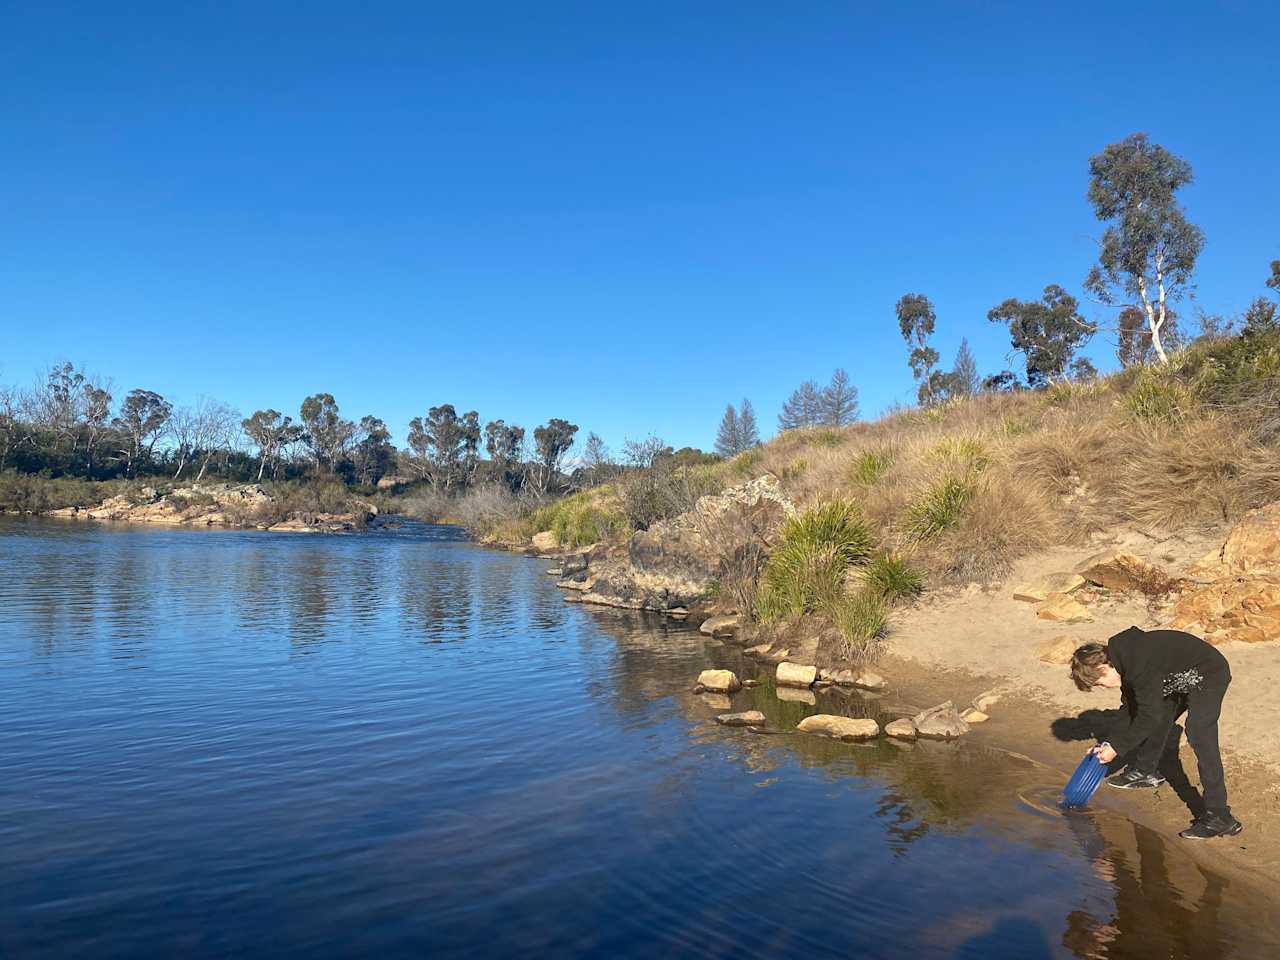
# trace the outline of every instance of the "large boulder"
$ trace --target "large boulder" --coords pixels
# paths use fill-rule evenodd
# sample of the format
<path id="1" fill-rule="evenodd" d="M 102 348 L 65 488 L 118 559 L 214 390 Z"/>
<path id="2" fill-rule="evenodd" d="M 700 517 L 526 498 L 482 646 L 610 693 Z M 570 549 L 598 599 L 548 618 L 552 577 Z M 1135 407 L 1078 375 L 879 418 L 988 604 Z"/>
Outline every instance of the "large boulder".
<path id="1" fill-rule="evenodd" d="M 1249 512 L 1232 529 L 1221 551 L 1222 570 L 1225 575 L 1236 577 L 1280 576 L 1280 501 Z"/>
<path id="2" fill-rule="evenodd" d="M 531 542 L 533 547 L 537 550 L 544 552 L 556 550 L 559 545 L 558 540 L 554 532 L 549 530 L 536 533 L 532 538 Z"/>
<path id="3" fill-rule="evenodd" d="M 719 669 L 710 669 L 700 672 L 697 681 L 706 691 L 714 693 L 730 693 L 741 689 L 741 684 L 737 676 L 732 671 Z"/>
<path id="4" fill-rule="evenodd" d="M 878 723 L 872 719 L 860 719 L 834 715 L 824 715 L 820 714 L 803 718 L 796 727 L 801 732 L 815 734 L 846 740 L 859 740 L 876 738 L 880 732 Z"/>
<path id="5" fill-rule="evenodd" d="M 804 688 L 810 687 L 816 681 L 816 667 L 789 662 L 782 662 L 777 665 L 776 678 L 777 686 L 786 686 Z"/>
<path id="6" fill-rule="evenodd" d="M 1173 627 L 1202 635 L 1210 643 L 1217 644 L 1229 641 L 1261 642 L 1280 638 L 1280 576 L 1267 576 L 1248 579 L 1220 581 L 1183 594 L 1174 608 Z"/>
<path id="7" fill-rule="evenodd" d="M 1086 579 L 1078 574 L 1060 572 L 1047 575 L 1019 586 L 1014 590 L 1013 599 L 1026 602 L 1039 603 L 1044 601 L 1053 594 L 1069 594 L 1085 585 Z"/>
<path id="8" fill-rule="evenodd" d="M 969 725 L 960 715 L 952 701 L 948 700 L 924 711 L 912 718 L 918 736 L 931 739 L 956 739 L 969 731 Z"/>

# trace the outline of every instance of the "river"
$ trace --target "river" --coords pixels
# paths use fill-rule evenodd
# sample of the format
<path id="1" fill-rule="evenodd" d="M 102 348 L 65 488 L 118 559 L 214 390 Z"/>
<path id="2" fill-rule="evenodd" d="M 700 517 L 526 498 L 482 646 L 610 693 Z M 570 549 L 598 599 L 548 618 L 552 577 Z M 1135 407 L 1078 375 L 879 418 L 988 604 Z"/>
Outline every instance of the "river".
<path id="1" fill-rule="evenodd" d="M 665 618 L 566 604 L 540 561 L 476 547 L 455 528 L 414 524 L 344 536 L 176 530 L 0 518 L 0 955 L 8 957 L 715 957 L 1250 958 L 1277 955 L 1276 931 L 1253 893 L 1197 867 L 1175 845 L 1115 815 L 1061 815 L 1051 802 L 1062 781 L 1026 762 L 969 744 L 853 745 L 787 733 L 808 712 L 880 717 L 894 699 L 826 692 L 813 703 L 778 698 L 769 682 L 734 696 L 733 709 L 763 709 L 776 735 L 716 726 L 717 707 L 689 691 L 701 668 L 724 665 L 755 676 L 738 652 Z"/>

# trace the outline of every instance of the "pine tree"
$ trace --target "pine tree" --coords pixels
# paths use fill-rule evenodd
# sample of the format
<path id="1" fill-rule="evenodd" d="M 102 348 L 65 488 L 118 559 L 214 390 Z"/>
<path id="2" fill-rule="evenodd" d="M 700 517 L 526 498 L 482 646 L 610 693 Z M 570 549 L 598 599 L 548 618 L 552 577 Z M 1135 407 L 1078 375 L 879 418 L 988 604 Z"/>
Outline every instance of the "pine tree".
<path id="1" fill-rule="evenodd" d="M 970 396 L 978 392 L 980 384 L 979 376 L 975 360 L 966 339 L 962 339 L 960 346 L 957 353 L 951 379 L 949 386 L 953 395 L 962 396 Z"/>
<path id="2" fill-rule="evenodd" d="M 761 444 L 752 403 L 744 397 L 738 415 L 739 452 L 751 449 Z"/>
<path id="3" fill-rule="evenodd" d="M 825 425 L 839 427 L 852 423 L 858 418 L 858 408 L 857 389 L 849 383 L 847 372 L 840 367 L 834 371 L 830 384 L 822 391 L 820 419 Z"/>
<path id="4" fill-rule="evenodd" d="M 725 458 L 729 458 L 737 454 L 741 448 L 741 440 L 739 419 L 732 404 L 728 404 L 718 430 L 715 445 L 715 451 Z"/>
<path id="5" fill-rule="evenodd" d="M 804 381 L 784 404 L 782 412 L 779 417 L 779 431 L 815 426 L 821 421 L 822 392 L 813 381 Z"/>

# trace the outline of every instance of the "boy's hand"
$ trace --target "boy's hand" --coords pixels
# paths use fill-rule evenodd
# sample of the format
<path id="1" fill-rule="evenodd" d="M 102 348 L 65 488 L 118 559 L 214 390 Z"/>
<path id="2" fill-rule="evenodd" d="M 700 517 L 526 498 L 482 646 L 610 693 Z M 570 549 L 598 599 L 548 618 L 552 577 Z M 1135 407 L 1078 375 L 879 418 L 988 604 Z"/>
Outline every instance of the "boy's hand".
<path id="1" fill-rule="evenodd" d="M 1115 750 L 1107 743 L 1103 743 L 1093 748 L 1090 752 L 1095 755 L 1101 763 L 1108 764 L 1115 760 L 1117 755 Z"/>

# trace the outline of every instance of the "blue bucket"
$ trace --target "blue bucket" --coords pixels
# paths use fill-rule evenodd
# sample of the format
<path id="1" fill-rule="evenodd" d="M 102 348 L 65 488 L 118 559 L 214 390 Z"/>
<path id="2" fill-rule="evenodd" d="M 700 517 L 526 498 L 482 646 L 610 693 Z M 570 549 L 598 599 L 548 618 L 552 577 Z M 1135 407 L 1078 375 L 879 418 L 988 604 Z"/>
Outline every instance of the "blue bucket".
<path id="1" fill-rule="evenodd" d="M 1093 753 L 1088 753 L 1078 766 L 1063 790 L 1064 805 L 1068 807 L 1078 807 L 1087 804 L 1106 776 L 1107 768 Z"/>

